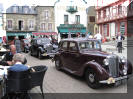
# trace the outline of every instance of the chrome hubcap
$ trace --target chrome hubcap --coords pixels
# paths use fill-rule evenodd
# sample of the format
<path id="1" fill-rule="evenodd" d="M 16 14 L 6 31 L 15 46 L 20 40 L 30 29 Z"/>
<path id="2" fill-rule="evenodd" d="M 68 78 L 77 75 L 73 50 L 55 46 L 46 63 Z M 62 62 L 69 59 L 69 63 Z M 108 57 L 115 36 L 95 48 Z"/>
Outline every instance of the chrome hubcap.
<path id="1" fill-rule="evenodd" d="M 89 74 L 89 79 L 92 84 L 94 81 L 94 75 L 93 74 Z"/>

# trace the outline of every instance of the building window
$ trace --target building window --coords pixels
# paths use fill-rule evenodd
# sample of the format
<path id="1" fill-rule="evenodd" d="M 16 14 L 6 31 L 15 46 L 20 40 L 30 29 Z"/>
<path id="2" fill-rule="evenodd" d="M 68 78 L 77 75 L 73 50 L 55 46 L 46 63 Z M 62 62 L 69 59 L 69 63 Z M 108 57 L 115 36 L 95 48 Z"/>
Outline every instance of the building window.
<path id="1" fill-rule="evenodd" d="M 7 20 L 7 28 L 12 28 L 12 20 Z"/>
<path id="2" fill-rule="evenodd" d="M 52 23 L 48 23 L 48 30 L 52 30 Z"/>
<path id="3" fill-rule="evenodd" d="M 64 24 L 68 24 L 68 15 L 64 15 Z"/>
<path id="4" fill-rule="evenodd" d="M 14 8 L 13 6 L 13 12 L 16 13 L 17 13 L 18 9 L 16 5 Z"/>
<path id="5" fill-rule="evenodd" d="M 76 20 L 76 23 L 80 24 L 80 15 L 76 15 L 75 22 Z"/>
<path id="6" fill-rule="evenodd" d="M 46 25 L 47 24 L 43 23 L 41 25 L 41 30 L 46 30 Z"/>
<path id="7" fill-rule="evenodd" d="M 31 20 L 29 22 L 29 28 L 34 28 L 34 22 L 35 21 Z"/>
<path id="8" fill-rule="evenodd" d="M 106 18 L 106 10 L 104 10 L 103 13 L 103 18 Z"/>
<path id="9" fill-rule="evenodd" d="M 95 22 L 95 16 L 91 16 L 89 17 L 90 21 L 91 22 Z"/>
<path id="10" fill-rule="evenodd" d="M 47 20 L 49 16 L 49 15 L 48 11 L 44 11 L 44 16 L 45 20 Z"/>
<path id="11" fill-rule="evenodd" d="M 101 12 L 99 10 L 98 15 L 98 19 L 101 19 Z"/>
<path id="12" fill-rule="evenodd" d="M 23 21 L 21 20 L 19 21 L 18 22 L 19 30 L 22 30 L 24 26 L 23 25 Z"/>
<path id="13" fill-rule="evenodd" d="M 125 34 L 125 22 L 121 22 L 120 25 L 120 32 L 123 34 Z"/>
<path id="14" fill-rule="evenodd" d="M 107 33 L 107 25 L 106 23 L 103 27 L 104 32 L 104 36 L 107 37 L 108 36 Z"/>
<path id="15" fill-rule="evenodd" d="M 122 14 L 122 6 L 120 5 L 118 5 L 118 14 Z"/>

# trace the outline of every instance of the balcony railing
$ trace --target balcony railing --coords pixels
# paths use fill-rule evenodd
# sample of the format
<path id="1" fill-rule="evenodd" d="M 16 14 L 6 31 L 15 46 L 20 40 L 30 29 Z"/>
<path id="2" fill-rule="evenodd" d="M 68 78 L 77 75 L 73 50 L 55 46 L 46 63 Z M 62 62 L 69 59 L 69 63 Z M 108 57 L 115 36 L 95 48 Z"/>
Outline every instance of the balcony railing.
<path id="1" fill-rule="evenodd" d="M 71 13 L 72 14 L 78 11 L 77 8 L 77 6 L 67 6 L 67 7 L 66 11 Z"/>
<path id="2" fill-rule="evenodd" d="M 112 15 L 107 15 L 106 17 L 102 17 L 99 19 L 97 19 L 97 23 L 102 23 L 114 20 L 120 19 L 126 17 L 127 17 L 127 15 L 126 11 L 123 11 L 121 14 L 115 13 Z"/>

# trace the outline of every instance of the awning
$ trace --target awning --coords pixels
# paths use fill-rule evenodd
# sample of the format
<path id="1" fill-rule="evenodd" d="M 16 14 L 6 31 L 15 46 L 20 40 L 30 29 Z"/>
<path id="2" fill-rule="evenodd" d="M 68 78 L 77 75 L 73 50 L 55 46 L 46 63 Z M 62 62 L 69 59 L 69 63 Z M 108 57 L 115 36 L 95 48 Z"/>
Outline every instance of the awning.
<path id="1" fill-rule="evenodd" d="M 47 36 L 52 35 L 57 35 L 57 33 L 55 32 L 33 32 L 32 34 L 36 36 L 43 35 L 49 35 Z"/>
<path id="2" fill-rule="evenodd" d="M 32 34 L 30 33 L 24 32 L 22 33 L 18 32 L 12 33 L 14 32 L 7 32 L 6 35 L 9 36 L 26 36 L 28 34 Z"/>
<path id="3" fill-rule="evenodd" d="M 72 33 L 70 34 L 82 33 L 80 34 L 85 34 L 86 32 L 86 27 L 82 24 L 59 24 L 61 25 L 57 27 L 59 33 L 64 34 L 69 34 L 70 31 Z"/>

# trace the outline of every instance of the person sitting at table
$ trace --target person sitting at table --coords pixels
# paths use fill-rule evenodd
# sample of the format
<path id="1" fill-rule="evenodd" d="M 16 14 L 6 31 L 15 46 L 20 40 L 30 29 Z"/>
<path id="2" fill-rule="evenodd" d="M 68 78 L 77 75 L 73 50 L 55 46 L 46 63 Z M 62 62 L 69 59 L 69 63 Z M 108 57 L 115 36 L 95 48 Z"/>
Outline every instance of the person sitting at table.
<path id="1" fill-rule="evenodd" d="M 15 45 L 10 45 L 10 52 L 6 53 L 4 57 L 0 62 L 0 65 L 6 66 L 10 66 L 13 65 L 12 60 L 12 59 L 14 55 L 15 53 L 16 55 L 16 49 Z M 27 63 L 27 59 L 25 57 L 25 60 L 23 64 L 26 64 Z"/>
<path id="2" fill-rule="evenodd" d="M 8 70 L 13 71 L 17 71 L 17 72 L 21 71 L 25 71 L 29 69 L 28 66 L 24 65 L 23 64 L 25 60 L 25 56 L 22 54 L 18 53 L 13 56 L 13 61 L 12 61 L 14 65 L 9 68 L 8 69 Z"/>
<path id="3" fill-rule="evenodd" d="M 10 51 L 4 55 L 4 58 L 0 61 L 0 65 L 7 66 L 13 65 L 12 64 L 12 59 L 14 54 L 16 54 L 16 49 L 15 45 L 10 45 Z"/>

